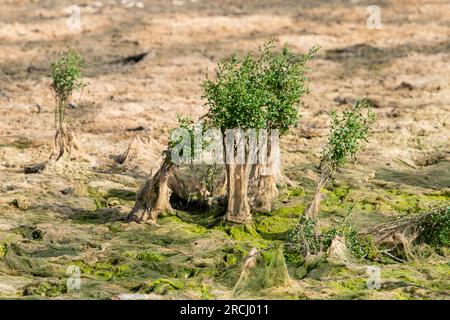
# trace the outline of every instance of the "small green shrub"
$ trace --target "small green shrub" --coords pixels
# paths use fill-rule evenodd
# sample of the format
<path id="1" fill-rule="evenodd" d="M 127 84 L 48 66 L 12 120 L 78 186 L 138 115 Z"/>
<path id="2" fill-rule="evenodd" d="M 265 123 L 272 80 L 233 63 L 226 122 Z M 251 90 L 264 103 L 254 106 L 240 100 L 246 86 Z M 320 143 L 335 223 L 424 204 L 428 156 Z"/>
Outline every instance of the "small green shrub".
<path id="1" fill-rule="evenodd" d="M 347 224 L 343 224 L 336 227 L 331 228 L 326 231 L 322 233 L 321 238 L 322 243 L 325 250 L 329 248 L 333 240 L 337 236 L 344 237 L 346 242 L 347 247 L 354 257 L 359 258 L 363 258 L 368 256 L 368 252 L 366 251 L 366 247 L 361 243 L 358 237 L 358 233 L 356 229 L 352 226 Z"/>
<path id="2" fill-rule="evenodd" d="M 72 94 L 74 90 L 80 89 L 84 85 L 82 80 L 81 69 L 85 67 L 85 63 L 82 57 L 76 53 L 73 49 L 69 49 L 68 51 L 61 53 L 60 57 L 56 62 L 52 63 L 51 68 L 52 87 L 56 96 L 58 107 L 62 107 L 64 112 L 65 105 Z"/>
<path id="3" fill-rule="evenodd" d="M 354 157 L 361 147 L 363 142 L 367 142 L 369 129 L 370 124 L 375 121 L 375 115 L 368 100 L 365 99 L 361 100 L 357 100 L 352 107 L 347 109 L 340 115 L 334 110 L 331 111 L 331 128 L 330 133 L 326 147 L 322 151 L 321 167 L 328 169 L 332 173 L 339 167 L 345 164 L 349 158 Z M 366 113 L 362 112 L 366 109 Z"/>
<path id="4" fill-rule="evenodd" d="M 287 244 L 289 260 L 298 262 L 308 254 L 316 254 L 322 251 L 326 251 L 330 246 L 333 240 L 337 236 L 344 237 L 346 241 L 346 245 L 353 256 L 359 259 L 368 257 L 369 258 L 373 258 L 377 255 L 378 251 L 376 246 L 371 238 L 365 237 L 361 238 L 358 234 L 357 229 L 348 224 L 343 224 L 326 230 L 318 235 L 315 219 L 305 218 L 295 225 L 289 235 L 289 240 Z"/>
<path id="5" fill-rule="evenodd" d="M 331 127 L 327 145 L 323 148 L 320 165 L 320 170 L 321 176 L 318 182 L 313 199 L 304 214 L 310 218 L 317 218 L 320 210 L 321 193 L 323 188 L 333 176 L 337 169 L 343 166 L 350 158 L 354 157 L 361 147 L 363 142 L 367 142 L 370 124 L 374 121 L 375 115 L 368 100 L 357 100 L 352 107 L 346 109 L 342 114 L 338 114 L 335 110 L 331 110 Z"/>
<path id="6" fill-rule="evenodd" d="M 297 106 L 303 96 L 308 90 L 306 85 L 307 79 L 305 75 L 306 64 L 314 55 L 318 51 L 317 47 L 312 48 L 307 55 L 296 55 L 288 46 L 284 46 L 280 52 L 275 52 L 275 41 L 268 41 L 262 46 L 257 54 L 250 52 L 241 58 L 234 54 L 219 63 L 216 74 L 216 80 L 206 79 L 203 85 L 204 93 L 203 97 L 206 101 L 209 108 L 208 117 L 213 126 L 223 130 L 237 128 L 244 129 L 279 129 L 282 134 L 287 132 L 291 127 L 296 126 L 299 119 Z"/>
<path id="7" fill-rule="evenodd" d="M 51 157 L 51 158 L 55 157 L 56 160 L 60 159 L 66 151 L 70 152 L 73 143 L 73 139 L 64 127 L 65 111 L 74 90 L 78 90 L 84 86 L 82 78 L 81 70 L 85 67 L 85 63 L 82 57 L 76 53 L 73 49 L 69 49 L 68 51 L 61 53 L 59 59 L 51 65 L 52 88 L 54 92 L 56 101 L 55 110 L 55 127 L 56 131 L 55 136 L 55 149 Z"/>
<path id="8" fill-rule="evenodd" d="M 269 136 L 277 130 L 281 134 L 285 134 L 293 127 L 297 126 L 300 117 L 297 108 L 303 95 L 308 92 L 307 79 L 305 75 L 306 63 L 312 59 L 318 48 L 313 48 L 305 55 L 296 55 L 286 44 L 278 53 L 272 40 L 262 46 L 257 53 L 249 52 L 243 57 L 234 54 L 218 63 L 215 79 L 206 79 L 203 84 L 203 97 L 206 101 L 208 112 L 205 118 L 209 125 L 220 130 L 225 135 L 222 143 L 225 159 L 232 159 L 236 156 L 239 142 L 235 143 L 231 129 L 252 130 L 256 133 L 261 129 L 266 129 Z M 242 179 L 242 188 L 231 188 L 237 179 L 241 179 L 239 170 L 231 170 L 235 164 L 231 164 L 227 172 L 227 191 L 234 193 L 228 195 L 228 205 L 226 219 L 233 222 L 244 223 L 251 221 L 250 207 L 247 195 L 241 190 L 248 190 L 249 179 Z M 244 161 L 243 176 L 248 176 L 250 156 L 246 154 Z M 232 139 L 232 148 L 228 147 L 226 141 Z"/>
<path id="9" fill-rule="evenodd" d="M 434 211 L 425 221 L 423 221 L 419 227 L 419 231 L 420 235 L 418 241 L 426 243 L 434 247 L 450 247 L 450 205 L 439 210 Z"/>
<path id="10" fill-rule="evenodd" d="M 305 256 L 308 254 L 316 254 L 320 252 L 320 240 L 318 235 L 316 231 L 316 220 L 308 218 L 300 219 L 300 222 L 295 225 L 289 234 L 287 246 L 288 250 L 300 254 L 301 256 Z"/>

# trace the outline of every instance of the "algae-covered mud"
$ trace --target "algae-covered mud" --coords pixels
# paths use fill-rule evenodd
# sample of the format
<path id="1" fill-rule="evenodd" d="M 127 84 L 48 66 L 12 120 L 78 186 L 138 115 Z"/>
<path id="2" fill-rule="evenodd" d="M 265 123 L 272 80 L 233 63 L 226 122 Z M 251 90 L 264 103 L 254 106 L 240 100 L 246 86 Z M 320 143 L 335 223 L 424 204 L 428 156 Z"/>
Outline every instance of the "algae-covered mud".
<path id="1" fill-rule="evenodd" d="M 210 0 L 184 1 L 52 1 L 3 0 L 0 19 L 0 299 L 450 299 L 450 30 L 448 1 L 379 1 L 375 9 L 370 1 L 217 1 Z M 277 194 L 271 210 L 252 210 L 248 223 L 224 221 L 227 210 L 224 182 L 225 170 L 188 166 L 174 170 L 167 165 L 159 175 L 157 169 L 179 115 L 198 121 L 208 112 L 202 84 L 206 77 L 213 80 L 218 62 L 236 52 L 242 57 L 269 39 L 275 39 L 277 49 L 285 42 L 295 54 L 306 55 L 311 48 L 320 46 L 305 68 L 309 90 L 300 100 L 298 125 L 280 138 L 283 179 L 277 184 Z M 340 114 L 360 98 L 365 98 L 375 116 L 367 137 L 357 154 L 337 169 L 320 190 L 320 207 L 315 220 L 303 220 L 321 179 L 322 150 L 329 140 L 331 109 Z M 159 184 L 170 170 L 168 207 L 146 221 L 134 221 L 129 215 L 148 180 L 157 176 Z M 74 87 L 69 99 L 55 100 L 57 71 L 51 64 L 71 47 L 84 61 L 81 84 Z M 55 106 L 63 100 L 65 119 L 61 119 L 60 142 L 55 143 Z M 207 197 L 199 186 L 213 186 L 219 197 Z M 164 191 L 161 184 L 147 189 L 159 196 Z"/>

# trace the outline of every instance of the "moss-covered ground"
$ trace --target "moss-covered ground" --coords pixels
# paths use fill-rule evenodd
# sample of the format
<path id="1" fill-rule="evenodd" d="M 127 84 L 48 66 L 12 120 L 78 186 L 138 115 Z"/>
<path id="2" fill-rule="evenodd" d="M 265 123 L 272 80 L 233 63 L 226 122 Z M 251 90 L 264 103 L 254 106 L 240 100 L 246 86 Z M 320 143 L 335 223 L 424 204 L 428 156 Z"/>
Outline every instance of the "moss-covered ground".
<path id="1" fill-rule="evenodd" d="M 282 270 L 266 272 L 292 227 L 303 213 L 305 206 L 311 197 L 314 186 L 305 179 L 298 179 L 297 187 L 282 189 L 277 210 L 266 214 L 254 213 L 254 224 L 247 226 L 225 225 L 220 221 L 220 213 L 195 210 L 191 212 L 180 211 L 160 218 L 157 225 L 126 223 L 124 219 L 132 206 L 139 179 L 120 174 L 98 173 L 80 170 L 76 173 L 61 173 L 54 179 L 55 172 L 30 176 L 28 190 L 14 189 L 4 193 L 0 208 L 0 294 L 1 298 L 71 298 L 102 299 L 134 297 L 150 299 L 192 298 L 197 299 L 236 298 L 327 299 L 447 299 L 450 287 L 450 270 L 448 248 L 433 249 L 423 245 L 417 247 L 421 257 L 401 263 L 377 252 L 360 260 L 352 267 L 328 262 L 324 257 L 306 262 L 284 250 L 284 259 L 290 280 L 288 284 L 268 281 L 276 278 Z M 324 193 L 321 214 L 321 229 L 326 229 L 346 221 L 361 230 L 400 215 L 408 215 L 424 211 L 438 204 L 448 203 L 450 199 L 448 189 L 414 189 L 402 184 L 382 184 L 378 180 L 360 186 L 344 173 L 342 177 L 328 186 Z M 252 248 L 262 250 L 258 261 L 261 274 L 251 277 L 237 290 L 244 259 Z M 367 266 L 379 266 L 381 271 L 381 288 L 368 289 Z M 72 290 L 66 286 L 71 266 L 79 268 L 81 277 L 81 290 Z"/>

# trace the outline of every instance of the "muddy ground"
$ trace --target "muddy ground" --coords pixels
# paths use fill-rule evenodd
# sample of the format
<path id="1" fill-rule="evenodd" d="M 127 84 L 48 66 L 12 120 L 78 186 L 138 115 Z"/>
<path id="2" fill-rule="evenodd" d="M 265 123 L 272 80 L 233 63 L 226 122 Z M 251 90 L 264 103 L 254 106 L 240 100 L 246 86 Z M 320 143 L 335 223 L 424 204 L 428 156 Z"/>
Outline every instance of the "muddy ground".
<path id="1" fill-rule="evenodd" d="M 356 97 L 367 97 L 372 100 L 377 117 L 369 145 L 353 162 L 347 165 L 328 188 L 321 213 L 325 226 L 340 223 L 352 207 L 350 222 L 362 230 L 398 216 L 420 212 L 450 200 L 450 25 L 448 1 L 334 1 L 254 0 L 241 1 L 183 0 L 178 1 L 142 0 L 143 8 L 125 6 L 119 1 L 71 1 L 7 0 L 1 3 L 0 23 L 0 297 L 53 298 L 127 298 L 123 294 L 140 293 L 151 299 L 184 298 L 208 299 L 237 297 L 313 299 L 448 299 L 450 291 L 450 268 L 448 256 L 434 253 L 415 260 L 401 262 L 384 255 L 374 261 L 361 262 L 354 268 L 324 262 L 306 269 L 287 261 L 291 282 L 286 286 L 256 290 L 250 285 L 237 293 L 233 288 L 239 274 L 239 263 L 252 247 L 264 248 L 280 242 L 307 205 L 318 177 L 315 169 L 329 128 L 328 113 L 333 108 L 341 110 Z M 300 110 L 302 117 L 298 128 L 282 139 L 283 163 L 287 174 L 297 186 L 282 191 L 278 210 L 266 215 L 256 214 L 254 229 L 213 227 L 208 213 L 197 210 L 160 218 L 158 226 L 127 224 L 123 221 L 132 206 L 135 193 L 166 144 L 169 129 L 175 125 L 177 113 L 199 118 L 205 111 L 201 85 L 206 73 L 213 75 L 217 61 L 235 51 L 252 50 L 271 37 L 288 44 L 301 54 L 316 44 L 322 48 L 309 66 L 310 94 L 306 96 Z M 51 152 L 54 132 L 53 114 L 54 100 L 50 89 L 49 66 L 59 52 L 72 46 L 84 56 L 88 65 L 84 75 L 89 86 L 73 97 L 74 109 L 68 109 L 69 122 L 77 128 L 86 157 L 38 174 L 24 175 L 24 166 L 46 160 Z M 115 162 L 137 134 L 146 142 L 146 148 L 139 158 L 124 166 Z M 81 269 L 81 290 L 66 292 L 67 267 L 75 265 Z M 382 29 L 369 30 L 366 25 L 367 5 L 380 5 Z M 72 4 L 81 7 L 81 30 L 69 30 L 66 25 L 68 14 L 63 10 Z M 373 290 L 367 288 L 366 264 L 381 267 L 381 289 Z"/>

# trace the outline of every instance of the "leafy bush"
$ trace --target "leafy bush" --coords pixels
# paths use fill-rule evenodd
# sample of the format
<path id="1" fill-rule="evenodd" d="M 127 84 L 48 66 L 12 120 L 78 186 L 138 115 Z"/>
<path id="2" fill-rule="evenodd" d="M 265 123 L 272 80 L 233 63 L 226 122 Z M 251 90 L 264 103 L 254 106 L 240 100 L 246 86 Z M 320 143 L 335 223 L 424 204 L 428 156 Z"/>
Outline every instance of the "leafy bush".
<path id="1" fill-rule="evenodd" d="M 447 206 L 435 211 L 429 216 L 419 225 L 418 229 L 420 235 L 418 240 L 421 242 L 424 242 L 434 247 L 450 247 L 450 206 Z"/>
<path id="2" fill-rule="evenodd" d="M 52 63 L 51 68 L 52 87 L 59 102 L 67 102 L 73 91 L 80 88 L 84 85 L 82 80 L 81 69 L 85 67 L 85 63 L 82 57 L 76 53 L 72 48 L 67 51 L 62 53 L 59 59 L 54 63 Z"/>
<path id="3" fill-rule="evenodd" d="M 318 48 L 311 49 L 308 54 L 297 56 L 286 45 L 279 54 L 273 51 L 275 46 L 273 41 L 268 41 L 259 51 L 258 58 L 251 52 L 241 58 L 234 54 L 220 62 L 217 69 L 215 82 L 207 78 L 203 85 L 205 98 L 209 109 L 208 117 L 214 126 L 223 129 L 239 128 L 244 129 L 259 129 L 264 128 L 279 129 L 283 134 L 292 126 L 296 126 L 299 119 L 298 111 L 296 105 L 308 90 L 306 86 L 306 78 L 304 74 L 306 62 L 312 58 Z"/>
<path id="4" fill-rule="evenodd" d="M 53 153 L 51 158 L 55 157 L 55 160 L 59 160 L 67 150 L 69 154 L 73 148 L 78 149 L 78 145 L 75 137 L 71 131 L 64 128 L 65 110 L 73 91 L 81 88 L 85 85 L 82 80 L 81 69 L 85 67 L 84 59 L 76 53 L 72 48 L 69 51 L 63 52 L 58 60 L 51 65 L 51 70 L 52 86 L 55 96 L 56 103 L 55 110 L 55 127 L 56 131 L 55 136 L 55 144 Z"/>
<path id="5" fill-rule="evenodd" d="M 55 94 L 57 105 L 55 111 L 55 121 L 57 126 L 61 127 L 64 120 L 66 106 L 74 90 L 81 89 L 84 85 L 82 78 L 81 69 L 85 67 L 85 63 L 82 57 L 76 53 L 72 48 L 67 51 L 62 53 L 59 59 L 51 65 L 51 69 L 52 87 Z"/>
<path id="6" fill-rule="evenodd" d="M 170 130 L 169 135 L 168 149 L 175 152 L 176 155 L 183 159 L 182 164 L 192 164 L 196 160 L 200 160 L 201 153 L 213 142 L 205 136 L 205 132 L 210 128 L 209 123 L 202 121 L 196 123 L 189 117 L 178 115 L 177 118 L 178 122 L 178 126 Z M 202 138 L 199 144 L 195 139 L 199 137 Z M 183 154 L 186 152 L 190 154 Z"/>
<path id="7" fill-rule="evenodd" d="M 333 240 L 337 236 L 344 237 L 347 247 L 354 257 L 359 258 L 363 258 L 368 256 L 367 248 L 360 241 L 358 235 L 358 231 L 352 226 L 347 224 L 343 224 L 332 228 L 322 233 L 321 238 L 322 243 L 325 250 L 329 248 Z"/>
<path id="8" fill-rule="evenodd" d="M 33 282 L 25 286 L 23 290 L 23 295 L 28 296 L 35 295 L 43 297 L 56 297 L 61 295 L 67 293 L 67 289 L 65 281 L 53 280 L 38 282 Z"/>
<path id="9" fill-rule="evenodd" d="M 320 239 L 316 231 L 316 220 L 308 218 L 305 218 L 295 225 L 289 234 L 288 239 L 287 247 L 289 250 L 299 254 L 302 256 L 306 256 L 308 254 L 316 254 L 320 252 Z"/>
<path id="10" fill-rule="evenodd" d="M 344 237 L 346 242 L 347 247 L 353 256 L 359 259 L 367 257 L 372 258 L 378 253 L 376 247 L 371 239 L 367 238 L 360 238 L 357 229 L 348 224 L 343 224 L 329 229 L 319 234 L 316 227 L 316 223 L 315 219 L 305 218 L 296 224 L 289 234 L 289 239 L 287 246 L 290 254 L 296 254 L 304 257 L 308 254 L 316 254 L 321 251 L 325 251 L 330 247 L 333 240 L 336 236 Z"/>
<path id="11" fill-rule="evenodd" d="M 375 120 L 375 113 L 371 110 L 370 103 L 366 100 L 357 100 L 352 107 L 345 110 L 341 116 L 335 110 L 331 111 L 331 129 L 327 144 L 322 153 L 321 166 L 325 165 L 329 171 L 333 171 L 337 168 L 345 164 L 350 157 L 354 157 L 357 152 L 361 148 L 362 142 L 368 142 L 367 138 L 370 124 Z M 366 114 L 362 112 L 364 109 L 368 110 Z"/>
<path id="12" fill-rule="evenodd" d="M 321 190 L 333 176 L 333 175 L 338 168 L 345 164 L 350 157 L 354 157 L 358 150 L 361 148 L 362 142 L 367 141 L 369 126 L 375 119 L 375 115 L 371 109 L 369 101 L 365 100 L 357 100 L 352 107 L 348 108 L 340 115 L 334 110 L 331 113 L 331 127 L 327 145 L 323 148 L 320 166 L 321 176 L 316 188 L 313 199 L 305 212 L 305 216 L 316 219 L 319 213 L 321 197 Z M 363 113 L 363 109 L 367 109 L 367 113 Z"/>
<path id="13" fill-rule="evenodd" d="M 304 94 L 308 91 L 306 85 L 307 79 L 304 74 L 306 62 L 310 60 L 318 48 L 311 49 L 308 54 L 299 56 L 294 53 L 286 46 L 279 52 L 275 52 L 274 42 L 269 41 L 261 48 L 257 54 L 250 52 L 241 58 L 234 54 L 219 63 L 216 74 L 216 79 L 212 80 L 207 78 L 203 84 L 204 92 L 203 96 L 209 109 L 206 118 L 210 126 L 221 130 L 227 136 L 222 140 L 226 159 L 233 159 L 239 148 L 234 142 L 234 137 L 229 136 L 231 129 L 252 130 L 256 132 L 260 129 L 277 130 L 282 134 L 287 132 L 290 128 L 297 125 L 299 118 L 297 106 Z M 225 220 L 237 223 L 247 223 L 252 219 L 248 197 L 249 169 L 249 148 L 245 148 L 246 153 L 244 162 L 237 165 L 227 163 L 228 208 Z M 267 208 L 275 194 L 274 189 L 274 182 L 265 186 L 262 182 L 257 203 L 264 203 Z M 233 146 L 226 146 L 226 141 L 233 141 Z"/>

